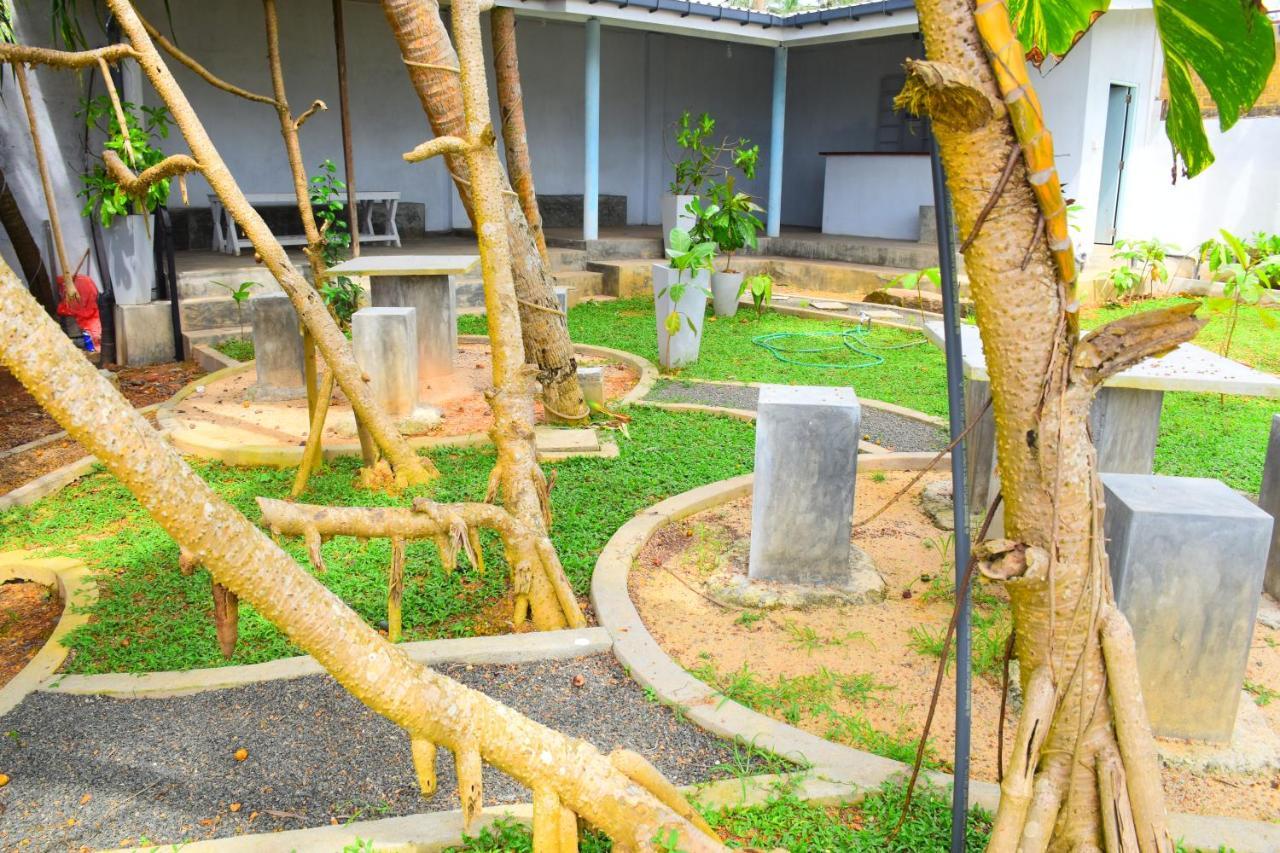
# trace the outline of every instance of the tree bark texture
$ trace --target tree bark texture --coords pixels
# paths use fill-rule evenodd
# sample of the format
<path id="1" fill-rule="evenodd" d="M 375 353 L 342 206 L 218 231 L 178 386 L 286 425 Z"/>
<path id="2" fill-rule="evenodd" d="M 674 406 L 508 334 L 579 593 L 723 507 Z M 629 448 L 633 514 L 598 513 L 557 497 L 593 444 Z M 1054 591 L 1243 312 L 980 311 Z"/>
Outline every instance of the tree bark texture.
<path id="1" fill-rule="evenodd" d="M 676 829 L 681 850 L 697 853 L 724 849 L 585 741 L 568 738 L 477 692 L 416 663 L 384 639 L 214 491 L 78 352 L 28 293 L 10 269 L 0 261 L 0 360 L 71 436 L 101 460 L 183 550 L 189 562 L 199 562 L 228 593 L 246 601 L 325 667 L 339 682 L 372 709 L 408 731 L 415 744 L 414 755 L 420 760 L 433 751 L 422 746 L 423 739 L 455 751 L 467 817 L 474 817 L 480 805 L 479 766 L 482 758 L 532 789 L 554 791 L 562 804 L 630 849 L 652 851 L 659 830 Z"/>
<path id="2" fill-rule="evenodd" d="M 544 408 L 550 419 L 571 422 L 584 421 L 589 415 L 576 378 L 576 361 L 564 317 L 560 314 L 554 292 L 554 277 L 538 252 L 536 239 L 515 194 L 510 190 L 499 166 L 505 227 L 526 360 L 538 366 L 537 378 L 542 387 Z M 436 0 L 383 0 L 383 8 L 399 47 L 410 78 L 436 137 L 466 137 L 458 58 L 443 23 Z M 447 154 L 444 159 L 477 233 L 472 182 L 465 156 L 461 152 Z"/>
<path id="3" fill-rule="evenodd" d="M 905 98 L 931 114 L 961 234 L 969 235 L 965 261 L 991 379 L 1007 540 L 977 544 L 982 573 L 1005 583 L 1011 601 L 1024 695 L 1040 697 L 1026 708 L 1049 726 L 1047 733 L 1025 725 L 1019 734 L 1031 755 L 1011 755 L 1012 765 L 991 850 L 1101 849 L 1105 843 L 1099 798 L 1098 762 L 1120 754 L 1130 775 L 1155 773 L 1156 803 L 1150 803 L 1150 779 L 1119 793 L 1140 800 L 1148 825 L 1139 828 L 1143 851 L 1170 849 L 1156 769 L 1135 760 L 1116 741 L 1113 707 L 1100 641 L 1103 616 L 1112 600 L 1102 532 L 1102 497 L 1086 419 L 1095 390 L 1108 374 L 1193 336 L 1198 324 L 1183 312 L 1153 318 L 1143 329 L 1127 328 L 1118 338 L 1104 330 L 1084 344 L 1078 343 L 1071 320 L 1075 307 L 1054 255 L 1063 248 L 1049 242 L 1034 187 L 1052 177 L 1052 151 L 1047 132 L 1021 141 L 1022 158 L 1010 164 L 1021 143 L 995 76 L 969 0 L 920 0 L 917 6 L 929 61 L 910 65 Z M 1035 100 L 1030 86 L 1015 95 Z M 1131 672 L 1110 672 L 1125 680 Z"/>

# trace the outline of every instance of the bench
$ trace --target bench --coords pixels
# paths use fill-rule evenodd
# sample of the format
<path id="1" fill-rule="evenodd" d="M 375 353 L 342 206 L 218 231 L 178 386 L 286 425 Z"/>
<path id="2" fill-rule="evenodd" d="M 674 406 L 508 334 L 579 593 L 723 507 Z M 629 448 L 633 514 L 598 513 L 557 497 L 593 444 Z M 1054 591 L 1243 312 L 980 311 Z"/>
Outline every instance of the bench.
<path id="1" fill-rule="evenodd" d="M 373 190 L 356 192 L 359 238 L 362 243 L 386 242 L 400 248 L 401 242 L 395 220 L 400 196 L 399 192 Z M 251 241 L 241 235 L 233 218 L 216 194 L 209 194 L 213 226 L 212 246 L 214 250 L 238 256 L 242 248 L 251 247 Z M 296 207 L 298 198 L 292 193 L 252 193 L 245 196 L 252 207 Z M 306 235 L 275 235 L 281 245 L 306 245 Z M 381 207 L 385 212 L 385 229 L 380 232 L 374 230 L 373 215 L 375 207 Z"/>

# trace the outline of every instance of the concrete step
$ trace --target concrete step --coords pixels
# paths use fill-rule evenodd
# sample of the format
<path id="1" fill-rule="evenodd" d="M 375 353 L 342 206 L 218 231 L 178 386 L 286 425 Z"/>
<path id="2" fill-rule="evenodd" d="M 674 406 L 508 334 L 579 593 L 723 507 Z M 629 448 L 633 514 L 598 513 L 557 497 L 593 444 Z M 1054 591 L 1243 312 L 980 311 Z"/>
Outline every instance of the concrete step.
<path id="1" fill-rule="evenodd" d="M 736 256 L 733 263 L 734 268 L 749 275 L 766 273 L 774 277 L 775 287 L 807 291 L 817 291 L 860 298 L 870 292 L 887 286 L 908 269 L 874 265 L 780 257 Z M 602 274 L 603 294 L 620 298 L 652 297 L 652 267 L 656 260 L 648 258 L 591 261 L 587 268 Z M 721 268 L 723 261 L 717 263 L 717 268 Z"/>
<path id="2" fill-rule="evenodd" d="M 201 297 L 183 298 L 179 304 L 183 330 L 197 331 L 214 328 L 243 326 L 245 337 L 252 334 L 253 300 L 249 299 L 242 304 L 238 313 L 236 302 L 229 296 L 210 295 Z"/>
<path id="3" fill-rule="evenodd" d="M 643 237 L 607 237 L 592 241 L 585 241 L 578 237 L 547 237 L 548 247 L 564 248 L 584 251 L 588 262 L 600 260 L 646 258 L 661 259 L 665 257 L 662 240 L 656 234 L 653 238 Z"/>
<path id="4" fill-rule="evenodd" d="M 599 271 L 583 270 L 566 270 L 554 272 L 554 276 L 558 286 L 569 286 L 569 306 L 575 305 L 585 297 L 604 294 L 603 277 Z M 456 292 L 457 306 L 460 312 L 473 311 L 484 307 L 483 283 L 479 276 L 469 276 L 458 279 Z"/>
<path id="5" fill-rule="evenodd" d="M 548 246 L 548 253 L 553 271 L 557 273 L 565 271 L 580 271 L 585 270 L 588 259 L 587 252 L 581 249 Z"/>
<path id="6" fill-rule="evenodd" d="M 938 265 L 937 244 L 888 239 L 832 235 L 784 235 L 777 237 L 762 237 L 753 255 L 829 261 L 913 270 Z"/>
<path id="7" fill-rule="evenodd" d="M 224 266 L 183 270 L 178 273 L 179 293 L 183 299 L 212 296 L 228 296 L 230 290 L 239 286 L 242 282 L 251 281 L 256 284 L 251 293 L 255 295 L 268 292 L 276 292 L 282 289 L 266 267 L 260 264 L 256 264 L 249 258 L 244 260 L 243 265 L 231 267 Z"/>
<path id="8" fill-rule="evenodd" d="M 197 345 L 211 345 L 235 338 L 244 337 L 251 339 L 252 335 L 251 329 L 246 328 L 243 334 L 238 326 L 229 326 L 196 330 L 188 330 L 184 328 L 182 335 L 187 358 L 191 358 L 193 348 Z"/>

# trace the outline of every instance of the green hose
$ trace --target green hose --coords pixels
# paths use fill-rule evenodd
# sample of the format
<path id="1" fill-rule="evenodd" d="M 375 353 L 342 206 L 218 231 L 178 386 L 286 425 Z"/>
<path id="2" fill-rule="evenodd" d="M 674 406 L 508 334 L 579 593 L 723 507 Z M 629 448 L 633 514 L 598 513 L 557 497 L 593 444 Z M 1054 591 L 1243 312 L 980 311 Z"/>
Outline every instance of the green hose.
<path id="1" fill-rule="evenodd" d="M 869 340 L 871 330 L 869 326 L 857 326 L 839 331 L 797 333 L 777 332 L 754 337 L 752 343 L 768 351 L 779 361 L 800 366 L 829 369 L 858 369 L 878 366 L 885 362 L 885 358 L 877 352 L 904 349 L 926 343 L 923 339 L 892 345 L 876 345 Z M 839 363 L 831 362 L 802 360 L 792 357 L 839 351 L 853 353 L 864 357 L 864 361 Z M 814 339 L 814 343 L 810 345 L 788 346 L 779 343 L 794 340 Z M 818 339 L 827 339 L 836 338 L 834 343 L 818 343 Z"/>

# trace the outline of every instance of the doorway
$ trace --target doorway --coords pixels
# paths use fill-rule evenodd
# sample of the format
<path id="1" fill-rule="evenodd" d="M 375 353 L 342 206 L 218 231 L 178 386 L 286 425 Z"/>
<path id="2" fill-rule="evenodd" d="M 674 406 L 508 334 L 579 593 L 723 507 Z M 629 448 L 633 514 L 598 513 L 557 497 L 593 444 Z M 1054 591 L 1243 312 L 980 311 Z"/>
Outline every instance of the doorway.
<path id="1" fill-rule="evenodd" d="M 1117 220 L 1130 134 L 1134 86 L 1114 83 L 1110 85 L 1107 107 L 1107 113 L 1103 145 L 1101 176 L 1098 197 L 1098 208 L 1094 242 L 1112 245 L 1116 240 Z"/>

